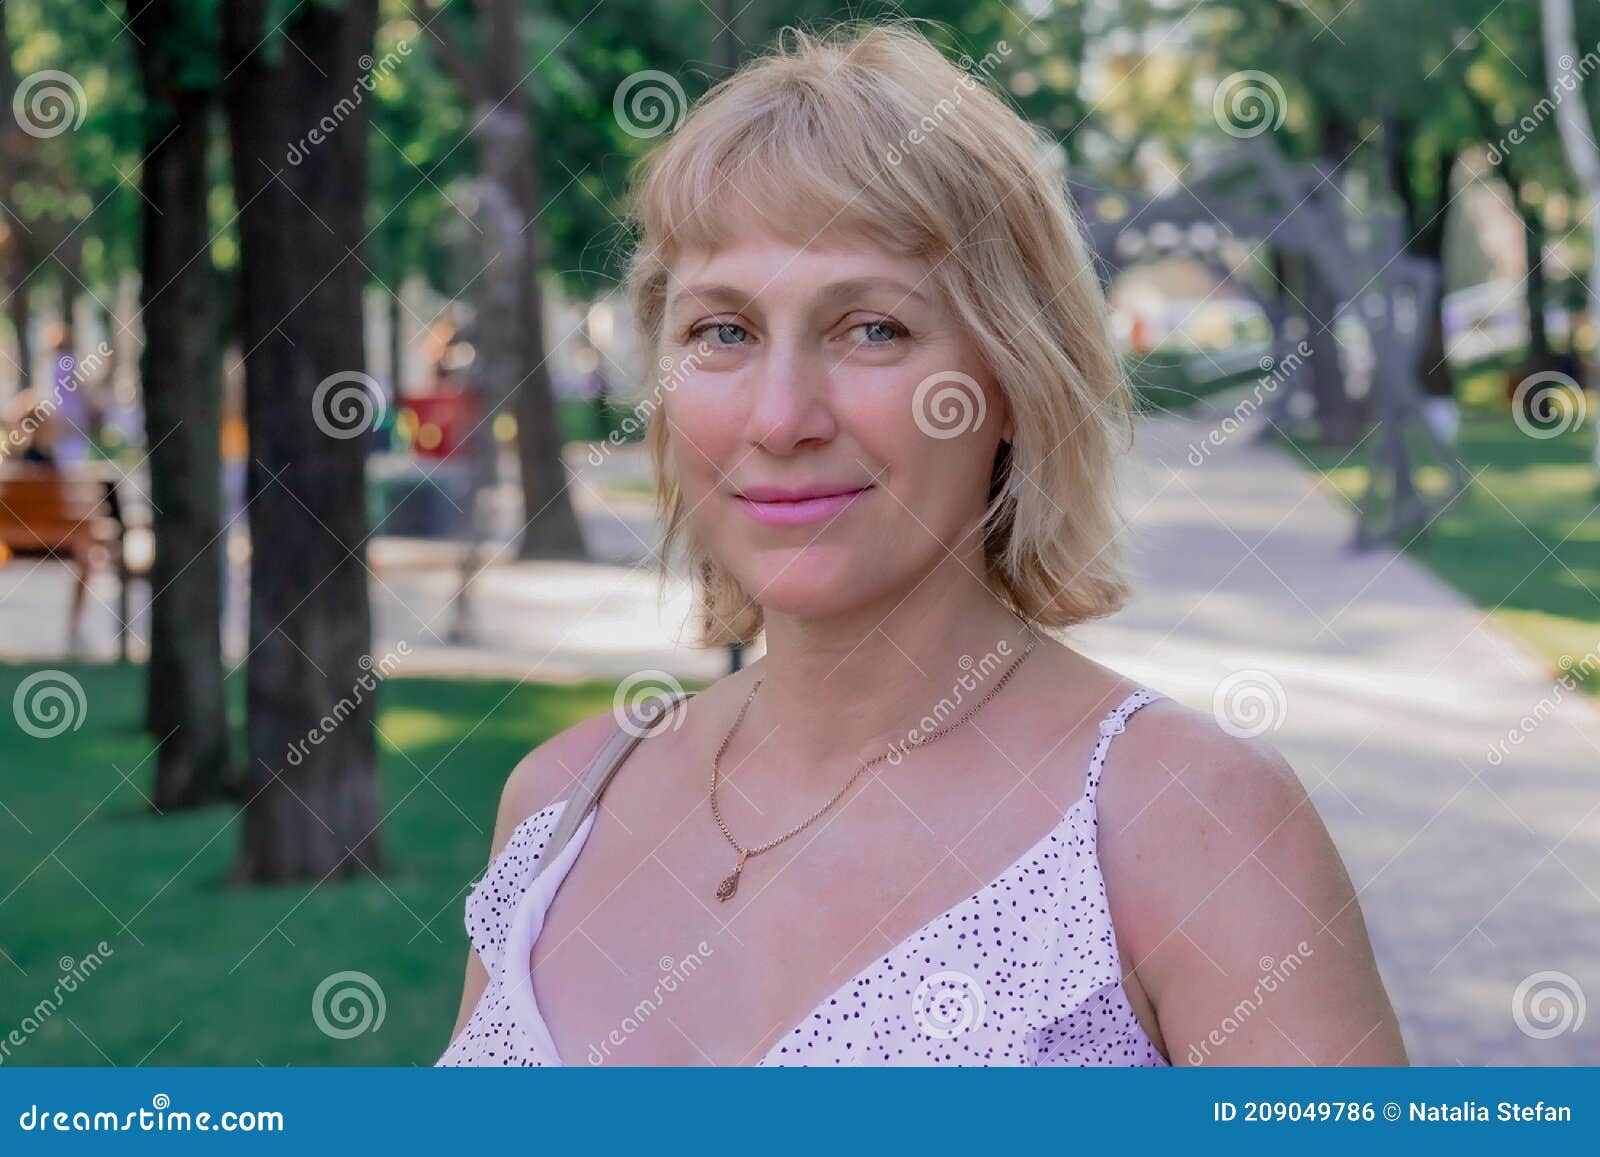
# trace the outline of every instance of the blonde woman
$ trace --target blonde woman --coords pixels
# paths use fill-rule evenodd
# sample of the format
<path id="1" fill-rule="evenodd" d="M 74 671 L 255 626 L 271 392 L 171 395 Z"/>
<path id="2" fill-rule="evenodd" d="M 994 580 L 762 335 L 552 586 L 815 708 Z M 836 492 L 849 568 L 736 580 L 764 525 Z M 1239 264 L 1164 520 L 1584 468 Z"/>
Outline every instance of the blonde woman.
<path id="1" fill-rule="evenodd" d="M 639 235 L 629 285 L 649 364 L 661 372 L 644 399 L 668 546 L 688 560 L 705 645 L 765 639 L 765 655 L 661 716 L 547 864 L 541 861 L 580 776 L 625 721 L 596 715 L 543 742 L 507 779 L 488 870 L 466 901 L 472 951 L 447 1065 L 928 1065 L 1405 1064 L 1403 1045 L 1347 874 L 1299 780 L 1278 754 L 1081 655 L 1049 633 L 1114 611 L 1125 598 L 1111 475 L 1129 428 L 1126 388 L 1108 338 L 1104 303 L 1060 183 L 1043 160 L 1042 139 L 979 79 L 950 63 L 914 29 L 897 24 L 816 37 L 801 32 L 710 91 L 648 159 L 635 192 Z"/>

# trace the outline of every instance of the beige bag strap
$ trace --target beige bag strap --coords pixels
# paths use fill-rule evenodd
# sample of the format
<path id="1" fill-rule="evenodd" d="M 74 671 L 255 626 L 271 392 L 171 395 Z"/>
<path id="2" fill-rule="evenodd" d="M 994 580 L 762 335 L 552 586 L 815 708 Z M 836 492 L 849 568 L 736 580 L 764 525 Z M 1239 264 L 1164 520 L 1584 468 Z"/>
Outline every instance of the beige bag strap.
<path id="1" fill-rule="evenodd" d="M 535 869 L 534 877 L 556 859 L 589 814 L 598 804 L 601 795 L 619 767 L 643 737 L 676 712 L 695 693 L 679 691 L 664 700 L 656 700 L 653 710 L 641 718 L 633 720 L 626 727 L 619 725 L 593 757 L 574 787 Z"/>

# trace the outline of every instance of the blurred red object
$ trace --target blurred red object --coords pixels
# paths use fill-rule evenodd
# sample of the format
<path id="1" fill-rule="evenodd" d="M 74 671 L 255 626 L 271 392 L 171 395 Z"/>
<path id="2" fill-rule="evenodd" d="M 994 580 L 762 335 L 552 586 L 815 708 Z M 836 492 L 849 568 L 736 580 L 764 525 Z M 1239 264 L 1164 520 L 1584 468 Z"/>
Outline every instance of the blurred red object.
<path id="1" fill-rule="evenodd" d="M 410 395 L 404 398 L 401 410 L 401 421 L 408 426 L 412 452 L 419 458 L 446 459 L 459 449 L 481 418 L 481 408 L 474 393 L 467 391 L 445 393 Z"/>

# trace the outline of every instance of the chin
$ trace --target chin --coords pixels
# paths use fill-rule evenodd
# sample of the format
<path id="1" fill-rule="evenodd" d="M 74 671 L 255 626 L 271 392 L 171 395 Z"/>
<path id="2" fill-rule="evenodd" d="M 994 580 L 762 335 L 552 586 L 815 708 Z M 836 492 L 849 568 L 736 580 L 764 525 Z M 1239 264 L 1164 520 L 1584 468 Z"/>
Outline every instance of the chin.
<path id="1" fill-rule="evenodd" d="M 880 559 L 877 565 L 866 553 L 816 545 L 784 551 L 767 551 L 752 565 L 740 566 L 736 572 L 744 588 L 752 592 L 766 613 L 806 618 L 825 618 L 848 611 L 868 600 L 883 582 Z"/>

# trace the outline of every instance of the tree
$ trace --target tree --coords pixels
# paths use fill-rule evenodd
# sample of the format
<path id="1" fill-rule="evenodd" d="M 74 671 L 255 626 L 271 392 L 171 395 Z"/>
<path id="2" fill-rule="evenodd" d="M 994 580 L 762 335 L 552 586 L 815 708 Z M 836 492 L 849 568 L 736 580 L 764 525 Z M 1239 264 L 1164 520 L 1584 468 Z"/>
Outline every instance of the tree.
<path id="1" fill-rule="evenodd" d="M 250 457 L 248 482 L 252 547 L 248 701 L 249 794 L 235 879 L 257 882 L 343 877 L 382 870 L 371 684 L 371 622 L 365 558 L 365 441 L 343 425 L 353 403 L 370 414 L 376 400 L 365 394 L 361 296 L 366 274 L 359 258 L 366 190 L 369 104 L 362 80 L 374 41 L 377 0 L 287 6 L 268 0 L 231 0 L 222 6 L 223 88 L 239 214 L 241 308 Z"/>
<path id="2" fill-rule="evenodd" d="M 159 742 L 154 804 L 162 809 L 190 806 L 226 795 L 229 757 L 223 677 L 221 624 L 224 554 L 220 465 L 221 378 L 217 278 L 211 261 L 207 219 L 209 127 L 216 94 L 216 6 L 168 0 L 127 0 L 128 18 L 145 94 L 141 234 L 141 307 L 145 336 L 140 368 L 149 454 L 155 555 L 151 577 L 151 647 L 147 675 L 150 725 Z"/>

